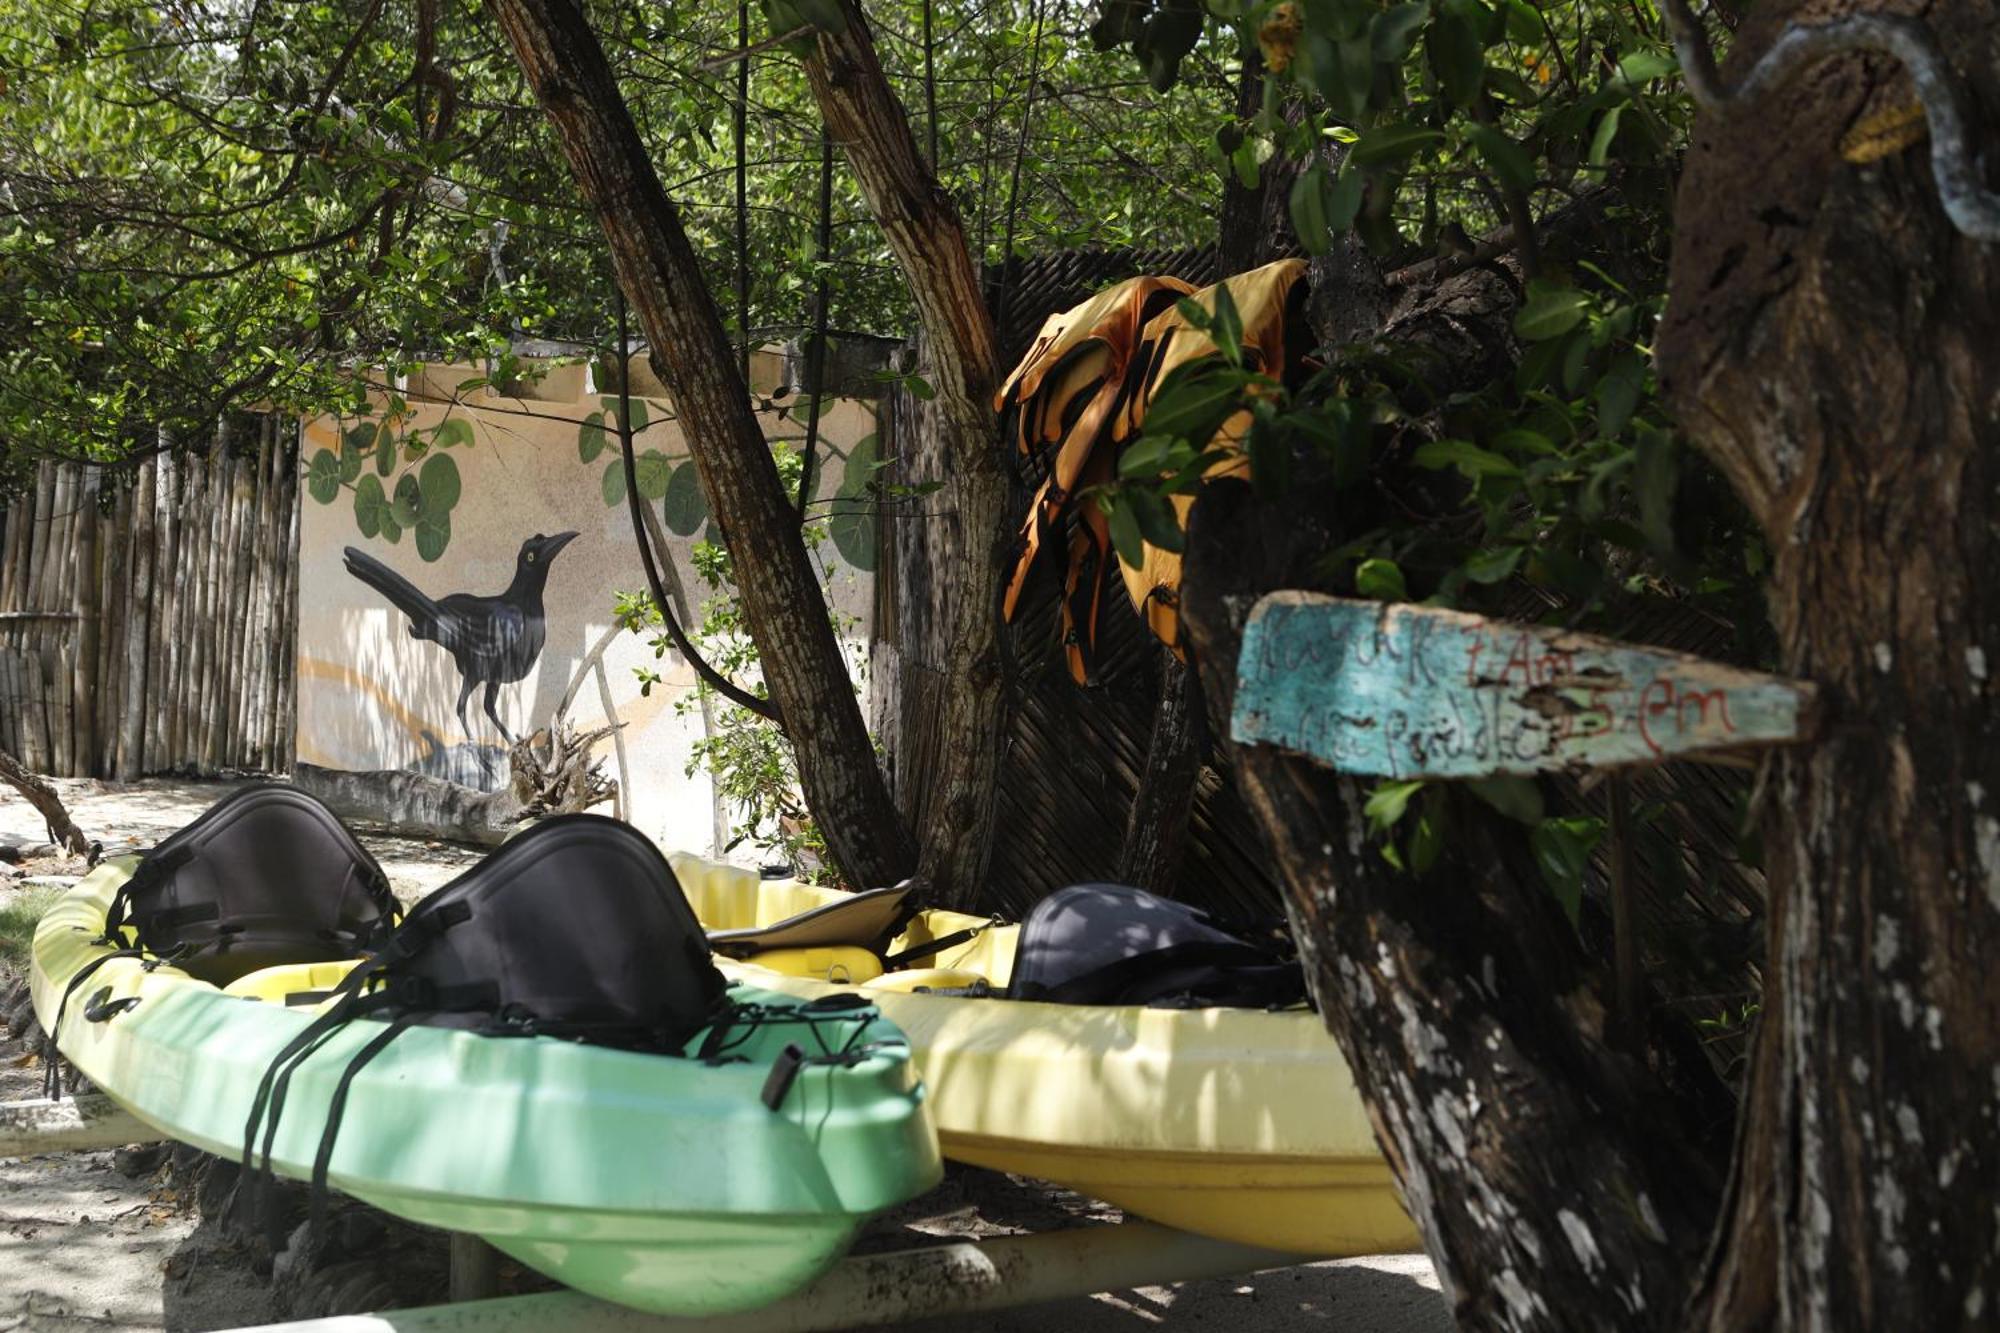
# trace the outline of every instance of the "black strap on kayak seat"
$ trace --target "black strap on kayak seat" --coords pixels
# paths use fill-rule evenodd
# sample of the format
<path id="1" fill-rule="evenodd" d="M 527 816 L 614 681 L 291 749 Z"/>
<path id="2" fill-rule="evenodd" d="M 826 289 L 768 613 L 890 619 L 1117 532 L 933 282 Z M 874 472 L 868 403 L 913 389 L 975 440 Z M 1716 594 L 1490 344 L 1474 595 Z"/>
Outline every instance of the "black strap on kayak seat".
<path id="1" fill-rule="evenodd" d="M 885 971 L 892 971 L 906 966 L 913 961 L 930 957 L 975 939 L 989 930 L 1002 924 L 1002 918 L 996 915 L 989 920 L 885 956 L 881 959 Z"/>

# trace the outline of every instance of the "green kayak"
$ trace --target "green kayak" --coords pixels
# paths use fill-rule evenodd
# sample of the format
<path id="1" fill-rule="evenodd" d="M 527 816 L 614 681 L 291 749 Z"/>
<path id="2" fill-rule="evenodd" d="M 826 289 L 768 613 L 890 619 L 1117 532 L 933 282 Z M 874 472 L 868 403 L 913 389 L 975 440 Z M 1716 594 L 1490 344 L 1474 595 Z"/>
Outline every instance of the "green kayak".
<path id="1" fill-rule="evenodd" d="M 757 1307 L 809 1283 L 843 1253 L 867 1217 L 925 1191 L 940 1177 L 939 1147 L 905 1040 L 874 1008 L 815 1011 L 793 996 L 737 986 L 729 995 L 755 1019 L 730 1031 L 726 1063 L 633 1052 L 542 1037 L 493 1037 L 444 1028 L 412 1027 L 355 1077 L 329 1170 L 332 1187 L 416 1223 L 478 1234 L 503 1252 L 575 1289 L 649 1312 L 695 1315 Z M 56 1037 L 62 1054 L 116 1102 L 172 1138 L 238 1160 L 255 1090 L 268 1064 L 314 1013 L 284 1002 L 337 980 L 345 965 L 321 964 L 254 972 L 223 990 L 171 968 L 122 957 L 101 964 L 64 1010 Z M 49 909 L 34 938 L 32 988 L 37 1015 L 51 1026 L 71 976 L 112 950 L 98 941 L 112 897 L 138 862 L 124 858 L 104 863 Z M 335 1080 L 380 1024 L 362 1021 L 341 1030 L 297 1070 L 271 1158 L 279 1175 L 308 1179 Z M 850 1052 L 844 1061 L 806 1062 L 771 1109 L 764 1098 L 773 1067 L 793 1044 L 808 1054 Z"/>

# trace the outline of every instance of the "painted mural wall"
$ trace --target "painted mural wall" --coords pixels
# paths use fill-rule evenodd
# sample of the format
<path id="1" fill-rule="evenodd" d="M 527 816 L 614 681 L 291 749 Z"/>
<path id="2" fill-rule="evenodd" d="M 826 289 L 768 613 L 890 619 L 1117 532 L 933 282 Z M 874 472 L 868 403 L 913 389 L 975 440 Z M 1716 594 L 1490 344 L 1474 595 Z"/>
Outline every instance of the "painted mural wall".
<path id="1" fill-rule="evenodd" d="M 616 431 L 617 397 L 598 393 L 583 365 L 559 366 L 514 396 L 458 387 L 481 372 L 467 367 L 427 367 L 397 394 L 405 410 L 378 394 L 368 415 L 303 422 L 297 751 L 300 762 L 344 770 L 406 769 L 490 790 L 505 782 L 507 743 L 548 725 L 567 694 L 567 720 L 582 730 L 622 720 L 621 736 L 600 743 L 607 773 L 621 780 L 628 818 L 668 847 L 713 854 L 723 837 L 708 775 L 685 772 L 703 726 L 692 669 L 674 651 L 657 659 L 648 639 L 615 628 L 617 596 L 643 590 Z M 822 417 L 816 495 L 830 531 L 817 552 L 852 661 L 864 661 L 873 593 L 874 531 L 864 487 L 876 461 L 874 404 L 839 399 Z M 708 591 L 695 574 L 693 546 L 714 535 L 678 423 L 662 396 L 632 399 L 639 494 L 660 518 L 688 597 L 697 604 Z M 776 408 L 761 413 L 768 439 L 800 443 L 804 425 Z M 758 362 L 767 394 L 776 358 Z M 642 693 L 641 668 L 660 678 Z M 659 390 L 635 373 L 635 389 Z"/>

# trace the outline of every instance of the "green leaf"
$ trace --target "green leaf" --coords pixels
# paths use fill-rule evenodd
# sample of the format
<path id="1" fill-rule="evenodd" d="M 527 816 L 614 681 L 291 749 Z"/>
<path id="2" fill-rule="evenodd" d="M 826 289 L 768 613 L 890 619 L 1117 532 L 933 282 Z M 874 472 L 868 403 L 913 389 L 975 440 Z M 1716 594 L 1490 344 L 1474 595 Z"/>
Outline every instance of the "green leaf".
<path id="1" fill-rule="evenodd" d="M 453 509 L 461 496 L 461 478 L 455 461 L 444 453 L 429 455 L 420 467 L 418 475 L 423 501 L 423 511 L 444 515 Z"/>
<path id="2" fill-rule="evenodd" d="M 1491 776 L 1468 780 L 1464 785 L 1476 797 L 1510 819 L 1530 825 L 1538 824 L 1544 816 L 1544 802 L 1539 784 L 1531 778 L 1519 776 Z"/>
<path id="3" fill-rule="evenodd" d="M 1406 601 L 1408 597 L 1405 579 L 1400 567 L 1393 561 L 1385 558 L 1377 557 L 1362 561 L 1355 571 L 1354 579 L 1356 590 L 1361 596 L 1388 602 Z"/>
<path id="4" fill-rule="evenodd" d="M 681 536 L 691 536 L 707 518 L 707 508 L 694 464 L 689 460 L 676 468 L 669 479 L 663 499 L 663 517 L 669 531 Z"/>
<path id="5" fill-rule="evenodd" d="M 1422 874 L 1427 872 L 1437 863 L 1444 844 L 1445 819 L 1441 802 L 1427 796 L 1420 807 L 1415 828 L 1408 842 L 1408 866 L 1411 873 Z"/>
<path id="6" fill-rule="evenodd" d="M 1529 46 L 1538 44 L 1546 38 L 1547 32 L 1536 8 L 1526 0 L 1502 0 L 1506 31 L 1509 40 L 1518 45 Z"/>
<path id="7" fill-rule="evenodd" d="M 1515 333 L 1526 341 L 1537 342 L 1556 337 L 1568 332 L 1581 322 L 1590 304 L 1590 297 L 1577 289 L 1557 287 L 1537 282 L 1531 283 L 1527 299 L 1514 318 Z"/>
<path id="8" fill-rule="evenodd" d="M 1350 120 L 1359 120 L 1367 111 L 1374 80 L 1374 63 L 1371 40 L 1364 31 L 1335 44 L 1333 88 L 1322 90 L 1337 110 Z"/>
<path id="9" fill-rule="evenodd" d="M 1118 459 L 1118 474 L 1123 479 L 1138 479 L 1158 476 L 1164 469 L 1167 456 L 1177 442 L 1174 436 L 1159 434 L 1146 434 L 1122 452 Z"/>
<path id="10" fill-rule="evenodd" d="M 624 503 L 626 496 L 626 482 L 622 457 L 609 461 L 601 477 L 601 492 L 604 504 L 608 507 Z"/>
<path id="11" fill-rule="evenodd" d="M 1227 285 L 1219 284 L 1215 288 L 1214 311 L 1209 335 L 1225 360 L 1234 365 L 1241 365 L 1243 323 Z"/>
<path id="12" fill-rule="evenodd" d="M 1619 62 L 1616 78 L 1618 82 L 1628 86 L 1635 86 L 1672 74 L 1679 69 L 1677 60 L 1667 51 L 1649 50 L 1631 53 Z"/>
<path id="13" fill-rule="evenodd" d="M 471 423 L 464 417 L 451 417 L 440 423 L 434 434 L 433 443 L 439 448 L 450 448 L 462 445 L 470 445 L 475 438 Z"/>
<path id="14" fill-rule="evenodd" d="M 1608 109 L 1600 120 L 1593 136 L 1588 152 L 1589 165 L 1601 167 L 1608 162 L 1613 141 L 1616 136 L 1625 106 L 1621 104 Z"/>
<path id="15" fill-rule="evenodd" d="M 385 513 L 382 518 L 380 536 L 391 545 L 399 544 L 405 526 L 398 522 L 392 513 Z"/>
<path id="16" fill-rule="evenodd" d="M 1630 421 L 1640 399 L 1645 377 L 1645 368 L 1637 353 L 1627 350 L 1619 355 L 1596 387 L 1595 393 L 1598 409 L 1598 434 L 1605 439 L 1615 439 Z"/>
<path id="17" fill-rule="evenodd" d="M 1143 567 L 1144 553 L 1144 539 L 1132 504 L 1120 502 L 1112 505 L 1109 512 L 1109 528 L 1114 547 L 1123 563 L 1135 569 Z"/>
<path id="18" fill-rule="evenodd" d="M 389 504 L 379 478 L 371 474 L 360 478 L 355 487 L 354 512 L 357 527 L 364 538 L 374 538 L 380 531 L 383 517 L 389 513 Z"/>
<path id="19" fill-rule="evenodd" d="M 1351 229 L 1364 201 L 1366 180 L 1361 170 L 1349 166 L 1342 169 L 1336 177 L 1328 202 L 1327 223 L 1332 234 L 1337 236 Z"/>
<path id="20" fill-rule="evenodd" d="M 1124 489 L 1124 499 L 1131 509 L 1146 543 L 1163 550 L 1180 553 L 1185 547 L 1185 536 L 1172 507 L 1156 492 L 1144 486 L 1133 486 Z"/>
<path id="21" fill-rule="evenodd" d="M 1350 150 L 1349 160 L 1359 166 L 1375 166 L 1406 160 L 1424 147 L 1441 142 L 1445 137 L 1444 132 L 1409 124 L 1393 124 L 1366 131 Z"/>
<path id="22" fill-rule="evenodd" d="M 634 476 L 642 499 L 656 502 L 664 499 L 674 468 L 673 462 L 657 449 L 648 449 L 638 454 L 635 459 Z"/>
<path id="23" fill-rule="evenodd" d="M 385 479 L 393 473 L 400 459 L 400 452 L 391 425 L 386 420 L 379 426 L 374 445 L 374 458 L 377 475 Z"/>
<path id="24" fill-rule="evenodd" d="M 1531 849 L 1545 883 L 1560 903 L 1573 926 L 1579 922 L 1583 879 L 1588 867 L 1591 854 L 1604 833 L 1604 821 L 1587 817 L 1545 818 L 1530 834 Z"/>
<path id="25" fill-rule="evenodd" d="M 1504 184 L 1520 190 L 1531 190 L 1536 183 L 1537 175 L 1533 160 L 1521 146 L 1503 132 L 1489 125 L 1474 124 L 1467 127 L 1467 136 L 1494 174 Z"/>
<path id="26" fill-rule="evenodd" d="M 1143 425 L 1146 434 L 1184 438 L 1199 446 L 1205 444 L 1239 405 L 1242 386 L 1240 376 L 1216 373 L 1214 364 L 1198 362 L 1174 372 L 1149 405 Z"/>
<path id="27" fill-rule="evenodd" d="M 1444 13 L 1426 30 L 1425 45 L 1429 62 L 1441 88 L 1452 103 L 1461 108 L 1470 106 L 1479 93 L 1484 70 L 1483 46 L 1476 28 L 1460 14 Z"/>
<path id="28" fill-rule="evenodd" d="M 1429 0 L 1413 0 L 1413 2 L 1396 5 L 1373 18 L 1370 29 L 1372 55 L 1376 61 L 1398 65 L 1409 52 L 1430 12 Z"/>
<path id="29" fill-rule="evenodd" d="M 1332 233 L 1328 220 L 1329 175 L 1322 165 L 1314 164 L 1299 175 L 1290 191 L 1289 206 L 1292 225 L 1302 248 L 1310 255 L 1319 256 L 1328 252 L 1332 243 Z"/>
<path id="30" fill-rule="evenodd" d="M 607 439 L 604 427 L 605 413 L 593 412 L 584 419 L 579 428 L 578 439 L 579 460 L 586 464 L 593 462 L 607 447 Z"/>
<path id="31" fill-rule="evenodd" d="M 1411 800 L 1427 784 L 1420 780 L 1407 781 L 1391 781 L 1380 783 L 1372 790 L 1365 803 L 1363 812 L 1372 834 L 1379 837 L 1387 834 L 1403 817 Z"/>
<path id="32" fill-rule="evenodd" d="M 1427 442 L 1414 452 L 1413 461 L 1420 466 L 1436 470 L 1455 468 L 1470 480 L 1476 481 L 1485 476 L 1517 476 L 1520 468 L 1510 459 L 1464 440 L 1446 439 Z"/>
<path id="33" fill-rule="evenodd" d="M 406 471 L 398 480 L 392 493 L 390 512 L 396 524 L 406 526 L 413 525 L 422 507 L 423 500 L 417 475 Z"/>
<path id="34" fill-rule="evenodd" d="M 428 511 L 421 515 L 415 528 L 415 544 L 421 559 L 431 564 L 440 558 L 449 544 L 451 533 L 451 522 L 449 511 Z"/>
<path id="35" fill-rule="evenodd" d="M 330 504 L 338 494 L 341 483 L 339 461 L 330 449 L 322 448 L 315 452 L 308 464 L 307 477 L 307 491 L 318 504 Z"/>
<path id="36" fill-rule="evenodd" d="M 1523 428 L 1510 428 L 1495 435 L 1490 442 L 1497 449 L 1510 454 L 1540 456 L 1555 455 L 1558 451 L 1557 446 L 1545 435 L 1537 431 Z"/>
<path id="37" fill-rule="evenodd" d="M 1500 582 L 1512 575 L 1525 552 L 1525 546 L 1514 545 L 1483 549 L 1476 553 L 1461 566 L 1469 580 L 1483 585 Z"/>

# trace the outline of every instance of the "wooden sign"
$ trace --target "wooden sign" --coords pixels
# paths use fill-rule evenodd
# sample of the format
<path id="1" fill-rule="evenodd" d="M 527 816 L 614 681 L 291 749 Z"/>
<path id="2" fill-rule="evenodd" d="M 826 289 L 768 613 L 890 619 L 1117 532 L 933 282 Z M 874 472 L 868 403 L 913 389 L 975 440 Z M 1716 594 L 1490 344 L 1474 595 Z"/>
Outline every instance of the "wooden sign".
<path id="1" fill-rule="evenodd" d="M 1247 622 L 1240 655 L 1231 733 L 1238 743 L 1268 744 L 1317 760 L 1345 773 L 1396 778 L 1460 778 L 1606 768 L 1712 755 L 1808 738 L 1816 693 L 1810 684 L 1728 667 L 1693 657 L 1590 635 L 1410 605 L 1340 599 L 1300 592 L 1277 592 L 1260 599 Z"/>

